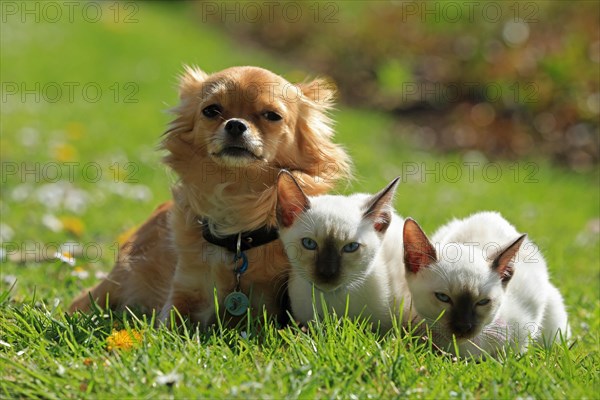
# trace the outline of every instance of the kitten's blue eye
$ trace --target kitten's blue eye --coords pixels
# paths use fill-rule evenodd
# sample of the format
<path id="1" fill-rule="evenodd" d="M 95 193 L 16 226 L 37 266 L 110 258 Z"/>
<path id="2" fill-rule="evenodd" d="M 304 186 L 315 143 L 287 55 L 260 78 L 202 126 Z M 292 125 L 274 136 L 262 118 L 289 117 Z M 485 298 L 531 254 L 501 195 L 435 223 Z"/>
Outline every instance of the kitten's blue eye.
<path id="1" fill-rule="evenodd" d="M 350 253 L 354 252 L 358 250 L 360 246 L 360 244 L 356 242 L 353 242 L 349 243 L 344 246 L 343 245 L 342 251 L 346 253 Z"/>
<path id="2" fill-rule="evenodd" d="M 486 304 L 490 303 L 490 299 L 483 299 L 479 301 L 476 304 L 476 305 L 481 306 L 488 305 Z"/>
<path id="3" fill-rule="evenodd" d="M 435 294 L 436 298 L 442 302 L 449 303 L 451 302 L 451 300 L 449 296 L 443 293 L 436 292 Z"/>
<path id="4" fill-rule="evenodd" d="M 303 238 L 301 242 L 304 247 L 309 250 L 314 250 L 317 248 L 317 244 L 316 241 L 310 238 Z"/>

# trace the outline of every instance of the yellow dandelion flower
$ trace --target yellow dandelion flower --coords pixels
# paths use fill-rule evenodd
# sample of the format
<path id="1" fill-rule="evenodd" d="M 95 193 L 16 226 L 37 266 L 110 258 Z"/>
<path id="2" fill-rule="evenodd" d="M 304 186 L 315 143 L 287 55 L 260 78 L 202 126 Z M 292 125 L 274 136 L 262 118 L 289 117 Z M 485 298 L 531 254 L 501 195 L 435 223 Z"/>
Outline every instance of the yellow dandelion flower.
<path id="1" fill-rule="evenodd" d="M 82 235 L 85 229 L 84 223 L 81 219 L 74 217 L 65 216 L 60 218 L 60 222 L 61 221 L 65 230 L 69 232 L 78 237 Z"/>
<path id="2" fill-rule="evenodd" d="M 76 148 L 69 144 L 65 143 L 60 143 L 53 147 L 52 154 L 53 158 L 61 162 L 64 162 L 76 160 L 78 157 L 78 153 Z"/>
<path id="3" fill-rule="evenodd" d="M 114 329 L 107 339 L 107 348 L 109 351 L 116 350 L 128 350 L 132 348 L 140 345 L 142 338 L 142 334 L 135 330 L 122 330 L 116 331 Z"/>

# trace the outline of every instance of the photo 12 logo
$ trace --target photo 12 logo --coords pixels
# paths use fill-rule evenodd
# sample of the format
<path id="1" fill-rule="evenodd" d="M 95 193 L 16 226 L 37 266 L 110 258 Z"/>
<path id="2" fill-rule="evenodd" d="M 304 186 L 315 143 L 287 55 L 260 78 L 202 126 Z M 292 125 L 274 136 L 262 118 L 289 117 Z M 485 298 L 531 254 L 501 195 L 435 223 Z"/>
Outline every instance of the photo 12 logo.
<path id="1" fill-rule="evenodd" d="M 423 101 L 437 103 L 457 103 L 463 101 L 464 98 L 481 98 L 490 103 L 499 103 L 499 102 L 516 104 L 537 103 L 539 100 L 539 88 L 537 83 L 533 82 L 514 82 L 503 86 L 495 82 L 465 82 L 444 84 L 437 82 L 402 82 L 402 101 L 407 102 Z"/>
<path id="2" fill-rule="evenodd" d="M 48 162 L 44 163 L 34 162 L 1 162 L 1 182 L 4 184 L 10 181 L 17 181 L 21 183 L 29 182 L 36 183 L 55 183 L 60 181 L 72 183 L 82 181 L 90 183 L 95 183 L 103 180 L 110 180 L 114 182 L 133 183 L 138 183 L 136 176 L 139 170 L 139 166 L 133 162 L 119 163 L 115 162 L 109 165 L 105 165 L 95 162 Z"/>
<path id="3" fill-rule="evenodd" d="M 507 243 L 487 242 L 475 242 L 447 243 L 443 244 L 435 242 L 434 246 L 437 256 L 450 263 L 465 262 L 473 263 L 482 258 L 487 260 L 491 260 L 503 251 Z M 513 262 L 532 263 L 536 263 L 540 262 L 540 251 L 537 245 L 527 240 L 521 247 L 517 255 L 514 257 Z"/>
<path id="4" fill-rule="evenodd" d="M 336 85 L 330 81 L 324 80 L 314 82 L 308 88 L 302 85 L 287 82 L 283 84 L 279 81 L 275 81 L 271 82 L 267 81 L 254 81 L 246 82 L 242 85 L 236 82 L 225 82 L 218 88 L 219 92 L 231 99 L 235 98 L 239 101 L 250 102 L 254 102 L 263 96 L 267 97 L 269 101 L 274 101 L 281 96 L 287 102 L 302 102 L 305 95 L 318 102 L 325 100 L 330 97 L 331 92 L 337 90 Z M 201 97 L 207 97 L 215 94 L 215 86 L 207 85 L 202 88 L 200 93 Z"/>
<path id="5" fill-rule="evenodd" d="M 399 4 L 401 8 L 402 22 L 407 22 L 414 20 L 422 22 L 451 23 L 483 21 L 489 23 L 497 23 L 509 18 L 515 21 L 522 21 L 526 23 L 534 23 L 538 22 L 539 10 L 539 6 L 536 2 L 516 1 L 437 1 L 400 1 Z"/>
<path id="6" fill-rule="evenodd" d="M 80 21 L 91 23 L 96 23 L 103 21 L 117 23 L 135 23 L 139 22 L 136 16 L 139 11 L 139 7 L 138 3 L 131 1 L 125 2 L 115 1 L 111 2 L 89 1 L 84 2 L 80 1 L 1 1 L 0 6 L 2 24 L 13 21 L 23 23 L 74 23 Z"/>
<path id="7" fill-rule="evenodd" d="M 223 1 L 219 2 L 211 1 L 204 1 L 200 3 L 201 10 L 202 22 L 217 21 L 223 23 L 227 22 L 244 23 L 272 23 L 276 21 L 283 21 L 286 23 L 297 23 L 306 20 L 316 23 L 338 23 L 339 5 L 337 2 L 325 2 L 317 1 L 313 2 L 277 1 L 266 1 L 262 2 L 250 1 Z"/>
<path id="8" fill-rule="evenodd" d="M 421 162 L 405 162 L 400 165 L 401 182 L 415 182 L 456 183 L 463 180 L 469 183 L 473 183 L 483 181 L 487 183 L 496 183 L 504 179 L 508 179 L 515 183 L 538 183 L 539 181 L 536 176 L 539 171 L 539 165 L 533 162 L 517 162 L 508 164 L 492 162 L 465 161 L 461 162 L 448 162 L 444 163 L 438 162 L 431 163 Z"/>
<path id="9" fill-rule="evenodd" d="M 139 84 L 132 82 L 114 82 L 104 85 L 97 82 L 75 82 L 71 81 L 63 82 L 13 82 L 7 81 L 1 83 L 2 91 L 2 103 L 6 103 L 10 101 L 15 101 L 23 103 L 56 103 L 60 102 L 73 103 L 77 102 L 96 103 L 104 99 L 116 103 L 138 103 Z"/>

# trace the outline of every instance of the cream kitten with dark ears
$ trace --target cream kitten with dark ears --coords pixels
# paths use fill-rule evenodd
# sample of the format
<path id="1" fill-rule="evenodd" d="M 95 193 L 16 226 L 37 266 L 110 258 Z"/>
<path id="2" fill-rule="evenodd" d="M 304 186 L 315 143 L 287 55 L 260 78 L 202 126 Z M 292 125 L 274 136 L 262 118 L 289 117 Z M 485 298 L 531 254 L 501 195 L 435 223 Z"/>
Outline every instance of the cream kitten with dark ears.
<path id="1" fill-rule="evenodd" d="M 545 262 L 538 248 L 496 212 L 481 212 L 462 220 L 454 220 L 438 230 L 430 241 L 415 221 L 410 218 L 406 220 L 403 231 L 404 255 L 406 279 L 412 300 L 412 309 L 430 326 L 434 344 L 456 355 L 457 351 L 462 356 L 496 355 L 504 346 L 511 346 L 520 352 L 526 351 L 530 339 L 548 345 L 561 338 L 568 339 L 570 332 L 562 297 L 556 288 L 550 283 Z M 456 341 L 456 349 L 453 343 L 453 335 Z"/>
<path id="2" fill-rule="evenodd" d="M 403 219 L 395 214 L 392 207 L 393 198 L 398 182 L 397 178 L 376 195 L 356 194 L 350 196 L 330 195 L 307 197 L 290 173 L 282 172 L 278 180 L 278 195 L 277 214 L 282 242 L 292 266 L 288 284 L 288 288 L 293 316 L 298 322 L 305 323 L 315 318 L 314 312 L 323 310 L 322 301 L 339 316 L 344 315 L 347 307 L 348 317 L 368 317 L 376 329 L 378 325 L 383 332 L 392 328 L 392 314 L 396 314 L 402 298 L 398 264 L 402 262 L 402 247 L 398 245 L 402 235 Z"/>

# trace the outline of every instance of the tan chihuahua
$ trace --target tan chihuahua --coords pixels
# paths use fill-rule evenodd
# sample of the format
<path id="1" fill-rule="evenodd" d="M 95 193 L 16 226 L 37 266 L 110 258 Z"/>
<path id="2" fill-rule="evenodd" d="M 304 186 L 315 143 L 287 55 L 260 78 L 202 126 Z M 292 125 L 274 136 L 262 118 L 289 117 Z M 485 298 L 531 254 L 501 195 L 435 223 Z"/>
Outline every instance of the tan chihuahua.
<path id="1" fill-rule="evenodd" d="M 116 310 L 134 306 L 145 312 L 160 311 L 159 320 L 166 321 L 173 310 L 205 327 L 216 321 L 217 300 L 219 313 L 234 323 L 250 311 L 252 315 L 261 315 L 264 308 L 269 316 L 279 316 L 285 312 L 282 306 L 289 265 L 276 229 L 277 175 L 283 169 L 290 170 L 308 196 L 325 193 L 340 179 L 350 177 L 350 161 L 346 152 L 332 141 L 332 121 L 327 115 L 335 92 L 322 80 L 294 85 L 269 71 L 255 67 L 234 67 L 210 75 L 196 68 L 187 67 L 180 84 L 180 104 L 173 110 L 176 116 L 164 136 L 161 147 L 169 152 L 163 161 L 177 173 L 179 181 L 173 189 L 173 200 L 160 206 L 122 247 L 115 266 L 107 278 L 75 299 L 69 310 L 90 310 L 90 299 Z"/>

